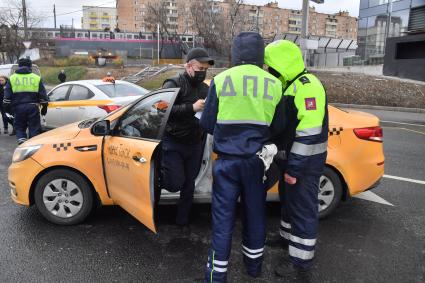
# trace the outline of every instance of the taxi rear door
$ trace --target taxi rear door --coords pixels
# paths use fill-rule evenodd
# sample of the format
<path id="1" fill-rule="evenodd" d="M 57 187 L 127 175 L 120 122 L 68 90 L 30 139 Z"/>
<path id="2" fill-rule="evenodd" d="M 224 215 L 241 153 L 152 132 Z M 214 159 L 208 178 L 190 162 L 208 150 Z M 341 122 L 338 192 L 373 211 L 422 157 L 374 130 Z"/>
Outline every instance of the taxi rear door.
<path id="1" fill-rule="evenodd" d="M 152 93 L 137 102 L 120 117 L 112 130 L 112 134 L 104 138 L 103 157 L 108 193 L 115 203 L 119 205 L 155 233 L 156 231 L 153 215 L 154 201 L 154 163 L 155 161 L 154 152 L 161 140 L 170 111 L 175 98 L 179 89 L 164 89 Z"/>

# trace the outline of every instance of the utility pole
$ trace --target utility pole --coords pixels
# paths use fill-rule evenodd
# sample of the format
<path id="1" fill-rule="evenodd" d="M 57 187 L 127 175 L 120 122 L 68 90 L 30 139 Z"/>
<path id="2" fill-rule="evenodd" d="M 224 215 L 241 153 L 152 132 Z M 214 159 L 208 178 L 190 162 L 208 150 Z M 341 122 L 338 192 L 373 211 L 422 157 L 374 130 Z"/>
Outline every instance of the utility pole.
<path id="1" fill-rule="evenodd" d="M 393 0 L 389 0 L 389 4 L 387 20 L 384 36 L 383 44 L 383 52 L 385 55 L 386 41 L 390 34 L 390 30 L 392 14 L 393 4 Z"/>
<path id="2" fill-rule="evenodd" d="M 74 29 L 74 18 L 72 18 L 72 29 Z"/>
<path id="3" fill-rule="evenodd" d="M 259 18 L 260 6 L 257 6 L 256 17 L 256 31 L 259 33 L 260 32 L 259 27 Z"/>
<path id="4" fill-rule="evenodd" d="M 309 6 L 309 0 L 303 0 L 302 13 L 302 23 L 301 34 L 301 38 L 305 39 L 308 35 L 308 24 Z"/>
<path id="5" fill-rule="evenodd" d="M 56 16 L 55 3 L 53 8 L 54 18 L 54 27 L 56 30 Z"/>
<path id="6" fill-rule="evenodd" d="M 27 17 L 26 4 L 25 0 L 22 0 L 22 9 L 24 25 L 24 38 L 27 42 L 28 38 L 27 21 Z"/>
<path id="7" fill-rule="evenodd" d="M 159 43 L 160 31 L 159 22 L 157 25 L 157 51 L 158 63 L 158 67 L 160 64 L 160 54 Z"/>

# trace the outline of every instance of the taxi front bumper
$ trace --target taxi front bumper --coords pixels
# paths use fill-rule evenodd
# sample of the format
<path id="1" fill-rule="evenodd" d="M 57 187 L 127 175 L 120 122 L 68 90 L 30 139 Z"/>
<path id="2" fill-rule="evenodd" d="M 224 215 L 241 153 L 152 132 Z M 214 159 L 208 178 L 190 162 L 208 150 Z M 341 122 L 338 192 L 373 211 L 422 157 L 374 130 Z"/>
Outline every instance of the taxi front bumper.
<path id="1" fill-rule="evenodd" d="M 8 181 L 11 192 L 11 196 L 13 201 L 18 204 L 29 206 L 30 204 L 30 194 L 31 186 L 36 177 L 44 168 L 32 158 L 29 158 L 24 161 L 13 163 L 9 166 L 8 173 Z"/>

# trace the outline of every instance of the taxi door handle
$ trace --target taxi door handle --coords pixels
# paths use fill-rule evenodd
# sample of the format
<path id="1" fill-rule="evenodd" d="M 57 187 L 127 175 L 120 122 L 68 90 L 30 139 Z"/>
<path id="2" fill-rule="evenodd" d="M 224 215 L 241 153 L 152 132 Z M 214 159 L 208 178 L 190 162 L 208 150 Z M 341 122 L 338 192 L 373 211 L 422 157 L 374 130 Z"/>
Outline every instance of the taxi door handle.
<path id="1" fill-rule="evenodd" d="M 146 163 L 147 162 L 146 158 L 142 157 L 134 156 L 132 157 L 134 161 L 142 163 Z"/>
<path id="2" fill-rule="evenodd" d="M 83 109 L 84 111 L 85 107 L 80 106 L 77 108 L 82 109 Z"/>

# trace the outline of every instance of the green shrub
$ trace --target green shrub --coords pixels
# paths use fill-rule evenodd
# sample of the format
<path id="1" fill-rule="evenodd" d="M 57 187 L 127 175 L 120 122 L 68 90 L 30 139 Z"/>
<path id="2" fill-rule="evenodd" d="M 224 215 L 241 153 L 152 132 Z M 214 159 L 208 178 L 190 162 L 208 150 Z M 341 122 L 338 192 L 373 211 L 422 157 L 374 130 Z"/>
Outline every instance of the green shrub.
<path id="1" fill-rule="evenodd" d="M 59 67 L 77 66 L 81 66 L 94 65 L 94 59 L 88 56 L 72 55 L 72 56 L 64 58 L 58 58 L 54 59 L 54 66 Z"/>
<path id="2" fill-rule="evenodd" d="M 118 57 L 112 61 L 112 65 L 115 67 L 119 67 L 123 66 L 123 61 L 121 57 Z"/>

